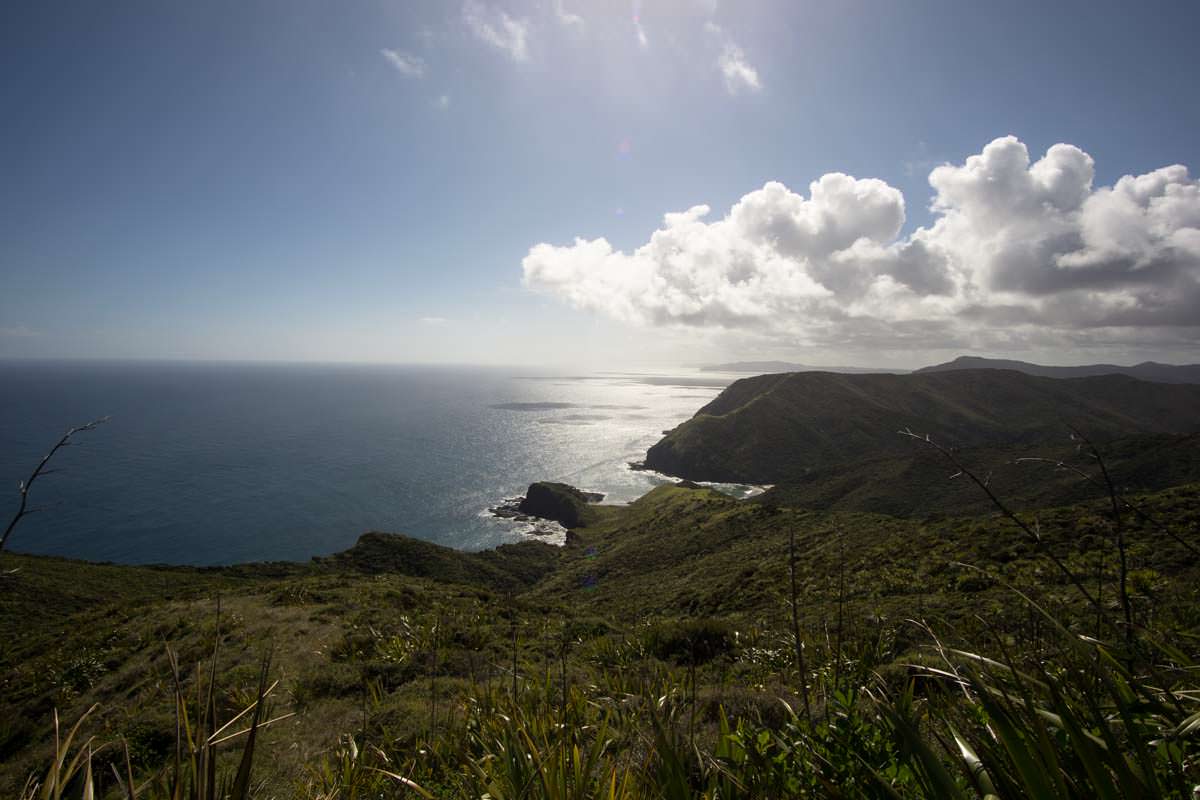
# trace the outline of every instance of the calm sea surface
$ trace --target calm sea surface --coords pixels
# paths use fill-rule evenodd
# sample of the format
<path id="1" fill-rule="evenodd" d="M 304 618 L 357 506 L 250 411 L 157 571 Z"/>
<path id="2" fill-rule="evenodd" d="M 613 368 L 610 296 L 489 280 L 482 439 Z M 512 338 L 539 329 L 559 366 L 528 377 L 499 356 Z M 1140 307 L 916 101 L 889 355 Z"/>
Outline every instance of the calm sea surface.
<path id="1" fill-rule="evenodd" d="M 528 527 L 490 517 L 485 509 L 537 480 L 557 480 L 608 494 L 607 502 L 625 502 L 645 493 L 663 478 L 627 469 L 668 429 L 691 416 L 732 378 L 687 371 L 658 375 L 604 373 L 573 375 L 483 368 L 208 364 L 204 363 L 0 362 L 0 525 L 6 525 L 17 504 L 17 486 L 66 428 L 109 414 L 112 419 L 55 457 L 57 472 L 40 479 L 29 496 L 38 512 L 22 520 L 9 543 L 11 550 L 131 563 L 220 564 L 259 560 L 300 560 L 345 549 L 367 530 L 400 532 L 461 549 L 480 549 L 530 536 Z"/>

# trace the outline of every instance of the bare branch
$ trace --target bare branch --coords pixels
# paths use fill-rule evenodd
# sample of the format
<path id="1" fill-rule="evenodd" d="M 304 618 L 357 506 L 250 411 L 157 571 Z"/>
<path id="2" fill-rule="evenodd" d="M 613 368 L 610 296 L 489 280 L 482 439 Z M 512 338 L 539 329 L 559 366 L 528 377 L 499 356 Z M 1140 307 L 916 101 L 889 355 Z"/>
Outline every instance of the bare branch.
<path id="1" fill-rule="evenodd" d="M 1098 450 L 1090 440 L 1075 428 L 1071 427 L 1072 434 L 1077 435 L 1088 449 L 1099 465 L 1111 503 L 1116 534 L 1116 540 L 1119 557 L 1119 589 L 1125 624 L 1126 649 L 1131 649 L 1132 645 L 1133 629 L 1132 608 L 1128 592 L 1128 558 L 1122 518 L 1116 490 L 1109 475 L 1106 465 Z"/>
<path id="2" fill-rule="evenodd" d="M 105 416 L 82 425 L 69 429 L 58 441 L 54 446 L 41 460 L 27 479 L 19 483 L 18 488 L 20 500 L 18 509 L 0 538 L 0 551 L 4 550 L 11 535 L 18 522 L 24 517 L 39 509 L 28 509 L 28 498 L 30 490 L 37 479 L 43 475 L 52 473 L 57 470 L 47 469 L 47 465 L 51 459 L 59 450 L 72 444 L 71 438 L 76 434 L 93 430 L 100 425 L 108 421 L 111 417 Z"/>
<path id="3" fill-rule="evenodd" d="M 812 721 L 808 684 L 808 673 L 804 650 L 804 644 L 801 636 L 798 613 L 796 571 L 797 557 L 795 551 L 795 531 L 794 526 L 789 525 L 789 547 L 788 554 L 792 621 L 796 661 L 800 672 L 802 695 L 806 721 L 811 727 Z"/>
<path id="4" fill-rule="evenodd" d="M 1121 494 L 1117 492 L 1116 497 L 1120 504 L 1135 515 L 1141 521 L 1150 525 L 1160 532 L 1165 534 L 1187 549 L 1195 556 L 1200 556 L 1200 549 L 1183 538 L 1164 524 L 1147 513 L 1139 506 L 1129 500 Z M 1016 463 L 1037 463 L 1050 464 L 1055 468 L 1069 471 L 1074 473 L 1095 486 L 1102 489 L 1106 488 L 1104 484 L 1094 476 L 1079 467 L 1060 460 L 1037 457 L 1020 457 L 1015 460 Z M 1078 452 L 1082 445 L 1077 448 Z"/>
<path id="5" fill-rule="evenodd" d="M 989 487 L 987 482 L 976 475 L 955 456 L 952 450 L 933 441 L 928 434 L 923 436 L 916 434 L 909 428 L 905 428 L 900 434 L 923 442 L 934 448 L 952 463 L 959 472 L 967 477 L 983 491 L 995 507 L 1006 517 L 1018 526 L 1028 537 L 1053 563 L 1056 567 L 1092 606 L 1100 610 L 1101 606 L 1091 593 L 1076 577 L 1061 559 L 1048 548 L 1041 548 L 1042 542 L 1040 527 L 1036 521 L 1032 526 L 1023 520 L 997 497 Z"/>

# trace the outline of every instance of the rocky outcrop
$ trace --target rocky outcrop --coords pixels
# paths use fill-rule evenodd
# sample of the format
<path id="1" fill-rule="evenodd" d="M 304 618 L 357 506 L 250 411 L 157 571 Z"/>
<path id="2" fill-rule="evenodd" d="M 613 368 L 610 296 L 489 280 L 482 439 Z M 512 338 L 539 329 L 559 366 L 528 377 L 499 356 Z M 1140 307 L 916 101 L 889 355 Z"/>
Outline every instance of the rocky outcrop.
<path id="1" fill-rule="evenodd" d="M 555 521 L 568 528 L 580 527 L 587 524 L 587 505 L 603 500 L 604 494 L 582 491 L 566 484 L 549 482 L 536 482 L 530 485 L 526 494 L 517 507 L 519 512 L 526 515 Z"/>

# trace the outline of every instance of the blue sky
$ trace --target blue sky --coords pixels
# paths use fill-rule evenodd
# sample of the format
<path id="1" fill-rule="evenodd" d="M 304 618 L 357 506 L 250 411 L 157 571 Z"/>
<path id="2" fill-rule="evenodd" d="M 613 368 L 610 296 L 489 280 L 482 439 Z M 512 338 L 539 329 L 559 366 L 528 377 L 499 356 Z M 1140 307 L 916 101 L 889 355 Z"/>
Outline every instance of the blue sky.
<path id="1" fill-rule="evenodd" d="M 1150 199 L 1118 225 L 1097 189 L 1174 164 L 1200 169 L 1197 4 L 846 2 L 407 2 L 8 4 L 0 14 L 0 280 L 0 356 L 193 358 L 630 365 L 773 356 L 814 363 L 916 363 L 964 349 L 1077 363 L 1102 357 L 1196 361 L 1199 322 L 1184 306 L 1199 282 L 1193 176 L 1168 175 L 1154 191 L 1179 202 L 1167 213 Z M 1069 143 L 1091 159 L 1086 192 L 1063 205 L 993 218 L 996 202 L 979 194 L 1023 148 L 1034 164 L 1056 143 Z M 882 202 L 878 226 L 837 204 L 804 206 L 810 184 L 829 172 L 882 181 L 902 195 L 903 214 L 875 183 L 843 187 L 850 197 Z M 774 180 L 787 186 L 761 218 L 723 225 L 732 206 Z M 711 211 L 667 232 L 662 216 L 701 204 Z M 832 229 L 861 231 L 864 241 L 816 249 Z M 615 255 L 593 258 L 573 242 L 604 240 Z M 793 221 L 821 217 L 826 227 L 777 228 L 785 208 Z M 929 173 L 941 163 L 962 169 L 932 188 Z"/>

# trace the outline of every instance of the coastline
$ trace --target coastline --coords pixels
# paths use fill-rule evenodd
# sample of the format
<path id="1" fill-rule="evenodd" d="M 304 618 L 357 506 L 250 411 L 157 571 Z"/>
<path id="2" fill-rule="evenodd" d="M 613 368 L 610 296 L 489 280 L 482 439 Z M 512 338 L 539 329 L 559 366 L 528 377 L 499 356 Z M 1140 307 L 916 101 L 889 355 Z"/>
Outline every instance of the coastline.
<path id="1" fill-rule="evenodd" d="M 58 562 L 103 567 L 164 571 L 237 574 L 248 573 L 265 577 L 280 577 L 301 572 L 308 567 L 334 561 L 355 549 L 364 537 L 383 536 L 420 543 L 426 546 L 468 556 L 526 544 L 542 544 L 556 548 L 566 546 L 571 529 L 556 520 L 519 511 L 518 507 L 526 495 L 513 495 L 477 512 L 477 516 L 506 524 L 521 538 L 514 542 L 502 542 L 477 550 L 451 547 L 413 534 L 401 532 L 363 531 L 350 547 L 329 553 L 312 555 L 306 560 L 278 559 L 236 562 L 228 564 L 197 565 L 166 562 L 128 563 L 110 560 L 96 560 L 63 555 L 25 552 L 19 548 L 11 548 L 0 554 L 0 564 L 6 555 L 35 559 L 49 563 Z M 769 485 L 734 484 L 693 481 L 637 466 L 632 462 L 627 465 L 628 470 L 648 473 L 660 482 L 632 501 L 606 502 L 603 498 L 590 503 L 596 508 L 617 509 L 634 504 L 662 486 L 676 486 L 711 489 L 737 500 L 752 499 L 773 487 Z M 604 493 L 572 487 L 585 494 L 605 497 Z"/>
<path id="2" fill-rule="evenodd" d="M 250 366 L 95 365 L 87 369 L 32 364 L 13 371 L 3 390 L 11 412 L 0 424 L 0 437 L 13 443 L 0 452 L 0 475 L 18 481 L 72 422 L 110 414 L 113 420 L 84 447 L 61 454 L 62 474 L 39 485 L 39 503 L 55 505 L 52 512 L 28 517 L 10 544 L 32 552 L 82 558 L 93 562 L 219 565 L 277 560 L 302 561 L 350 547 L 362 531 L 397 529 L 470 552 L 522 539 L 520 533 L 479 513 L 539 480 L 552 479 L 607 492 L 611 501 L 636 500 L 654 485 L 624 469 L 625 461 L 641 458 L 662 432 L 691 417 L 720 387 L 687 387 L 692 373 L 669 376 L 528 374 L 529 370 L 287 367 L 260 369 Z"/>

